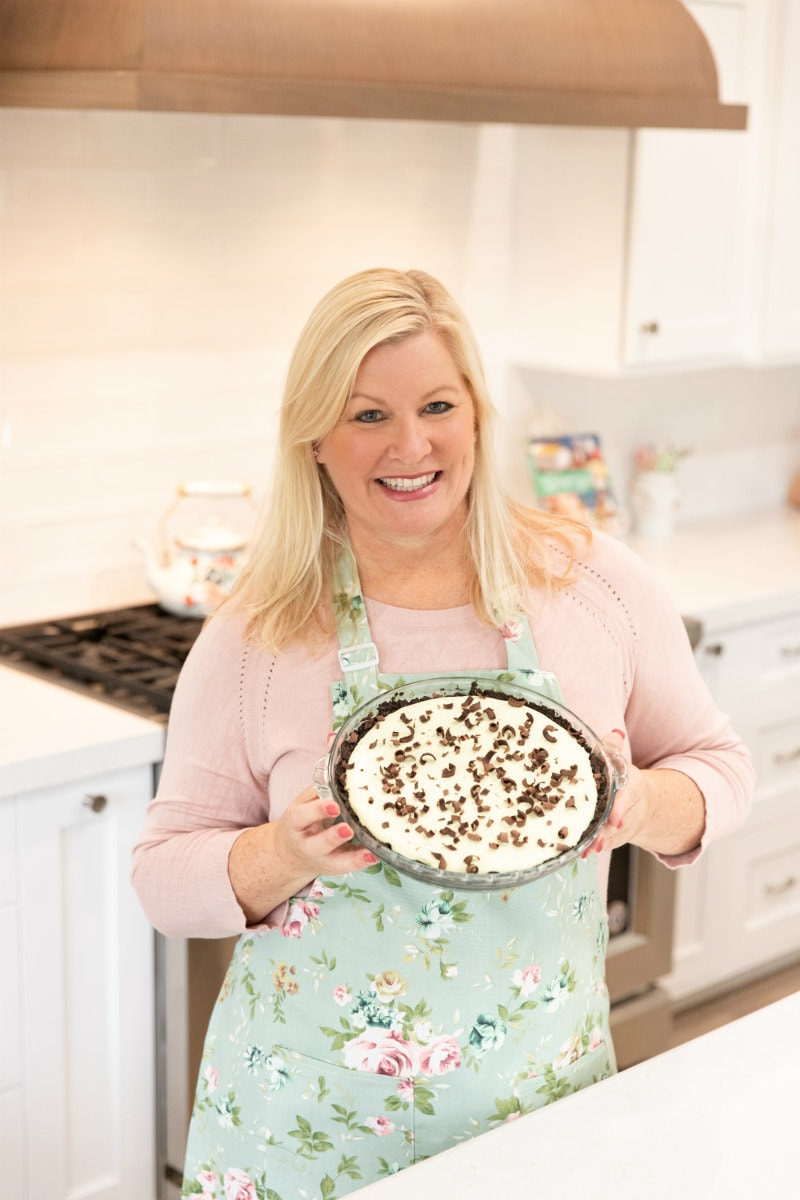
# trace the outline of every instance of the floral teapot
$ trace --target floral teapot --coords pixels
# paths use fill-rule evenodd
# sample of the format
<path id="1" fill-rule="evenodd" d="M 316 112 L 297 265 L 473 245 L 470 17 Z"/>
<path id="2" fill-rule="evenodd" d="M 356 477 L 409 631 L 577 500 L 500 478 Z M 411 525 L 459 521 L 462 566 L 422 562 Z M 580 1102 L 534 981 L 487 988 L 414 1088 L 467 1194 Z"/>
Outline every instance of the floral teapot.
<path id="1" fill-rule="evenodd" d="M 250 485 L 231 481 L 182 483 L 178 488 L 178 497 L 162 516 L 160 524 L 162 551 L 160 557 L 146 539 L 136 539 L 133 544 L 145 555 L 147 580 L 163 608 L 179 616 L 204 618 L 212 613 L 229 593 L 244 564 L 246 556 L 247 536 L 231 527 L 214 511 L 207 513 L 196 527 L 172 539 L 173 549 L 169 548 L 166 526 L 178 506 L 188 497 L 240 497 L 252 503 Z"/>

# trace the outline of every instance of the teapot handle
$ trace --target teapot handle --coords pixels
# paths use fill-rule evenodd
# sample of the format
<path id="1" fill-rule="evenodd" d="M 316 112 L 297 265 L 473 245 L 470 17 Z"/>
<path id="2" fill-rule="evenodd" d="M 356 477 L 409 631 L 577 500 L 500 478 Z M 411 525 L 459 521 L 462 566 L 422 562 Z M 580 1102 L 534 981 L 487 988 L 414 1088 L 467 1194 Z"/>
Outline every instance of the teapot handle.
<path id="1" fill-rule="evenodd" d="M 183 482 L 178 485 L 177 496 L 162 515 L 159 521 L 159 531 L 162 565 L 168 568 L 171 560 L 167 527 L 172 516 L 185 498 L 194 496 L 233 497 L 242 497 L 257 511 L 257 506 L 252 494 L 252 488 L 249 483 L 232 480 L 211 480 L 207 481 Z"/>

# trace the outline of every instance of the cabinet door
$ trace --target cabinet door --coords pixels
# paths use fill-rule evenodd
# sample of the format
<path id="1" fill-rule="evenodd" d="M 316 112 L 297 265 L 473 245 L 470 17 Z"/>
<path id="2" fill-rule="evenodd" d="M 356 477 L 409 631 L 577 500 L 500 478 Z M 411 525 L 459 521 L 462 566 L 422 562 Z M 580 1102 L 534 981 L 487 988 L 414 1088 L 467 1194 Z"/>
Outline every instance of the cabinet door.
<path id="1" fill-rule="evenodd" d="M 637 131 L 634 141 L 630 219 L 628 293 L 625 323 L 625 361 L 632 365 L 715 362 L 741 360 L 747 352 L 747 274 L 749 263 L 747 217 L 749 132 L 653 129 Z M 748 7 L 742 1 L 726 3 L 699 1 L 686 5 L 704 31 L 717 61 L 722 99 L 728 102 L 747 102 Z"/>
<path id="2" fill-rule="evenodd" d="M 14 1090 L 9 1092 L 0 1092 L 0 1163 L 2 1163 L 2 1195 L 9 1200 L 21 1200 L 26 1197 L 25 1184 L 25 1141 L 23 1111 L 23 1094 L 21 1090 Z"/>
<path id="3" fill-rule="evenodd" d="M 800 943 L 800 821 L 795 817 L 754 826 L 745 833 L 733 836 L 727 848 L 721 876 L 712 871 L 709 883 L 720 894 L 724 891 L 729 895 L 730 903 L 722 932 L 725 938 L 727 973 L 731 978 L 795 954 Z M 731 889 L 729 880 L 736 880 L 736 887 Z"/>
<path id="4" fill-rule="evenodd" d="M 771 220 L 768 231 L 764 335 L 764 350 L 767 357 L 797 360 L 800 356 L 800 206 L 800 0 L 774 0 L 775 9 L 773 75 L 776 122 L 771 183 Z"/>
<path id="5" fill-rule="evenodd" d="M 16 848 L 17 844 L 16 833 L 17 800 L 13 799 L 0 800 L 0 1094 L 21 1086 L 22 1064 L 20 1048 L 21 1012 L 19 949 L 19 912 L 17 892 Z"/>
<path id="6" fill-rule="evenodd" d="M 672 972 L 661 982 L 675 1002 L 682 1002 L 715 986 L 731 972 L 720 940 L 718 923 L 719 909 L 710 879 L 711 865 L 714 859 L 722 853 L 724 863 L 724 843 L 710 847 L 703 859 L 695 866 L 679 870 L 676 885 L 676 909 Z M 723 865 L 717 874 L 725 875 Z"/>
<path id="7" fill-rule="evenodd" d="M 141 825 L 152 782 L 151 768 L 143 767 L 25 796 L 20 802 L 24 1031 L 28 1200 L 64 1200 L 68 1197 L 91 1196 L 97 1200 L 152 1200 L 155 1193 L 154 1026 L 153 934 L 129 885 L 130 852 Z"/>

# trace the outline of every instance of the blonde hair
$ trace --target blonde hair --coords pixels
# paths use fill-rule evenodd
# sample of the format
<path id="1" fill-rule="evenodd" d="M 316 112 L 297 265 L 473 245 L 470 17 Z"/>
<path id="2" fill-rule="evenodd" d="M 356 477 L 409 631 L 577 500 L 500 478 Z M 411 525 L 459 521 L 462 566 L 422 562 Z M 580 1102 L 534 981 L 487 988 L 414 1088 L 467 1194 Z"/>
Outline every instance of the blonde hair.
<path id="1" fill-rule="evenodd" d="M 470 599 L 481 620 L 499 627 L 521 614 L 526 585 L 551 586 L 565 583 L 575 555 L 574 536 L 589 532 L 581 523 L 528 509 L 509 500 L 500 488 L 491 435 L 497 414 L 487 390 L 479 350 L 465 316 L 440 282 L 424 272 L 378 268 L 352 275 L 330 290 L 317 305 L 302 330 L 289 366 L 282 405 L 273 485 L 248 562 L 230 598 L 249 611 L 249 632 L 271 651 L 291 642 L 329 636 L 333 629 L 332 595 L 335 560 L 347 542 L 346 513 L 326 471 L 315 462 L 314 447 L 336 424 L 349 399 L 360 366 L 370 349 L 424 332 L 435 332 L 445 343 L 473 399 L 477 436 L 474 471 L 468 495 L 467 533 L 473 574 Z M 551 569 L 544 534 L 552 537 L 568 552 L 567 571 L 557 576 Z"/>

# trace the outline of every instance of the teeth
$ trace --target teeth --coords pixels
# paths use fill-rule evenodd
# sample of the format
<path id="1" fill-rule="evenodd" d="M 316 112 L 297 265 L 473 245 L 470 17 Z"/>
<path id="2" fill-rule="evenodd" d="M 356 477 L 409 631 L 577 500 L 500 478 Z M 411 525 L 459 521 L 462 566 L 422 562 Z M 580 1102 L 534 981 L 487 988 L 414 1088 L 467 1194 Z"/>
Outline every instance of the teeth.
<path id="1" fill-rule="evenodd" d="M 437 477 L 435 472 L 428 475 L 411 479 L 400 477 L 381 478 L 378 482 L 392 490 L 411 492 L 411 491 L 418 490 L 430 484 Z"/>

